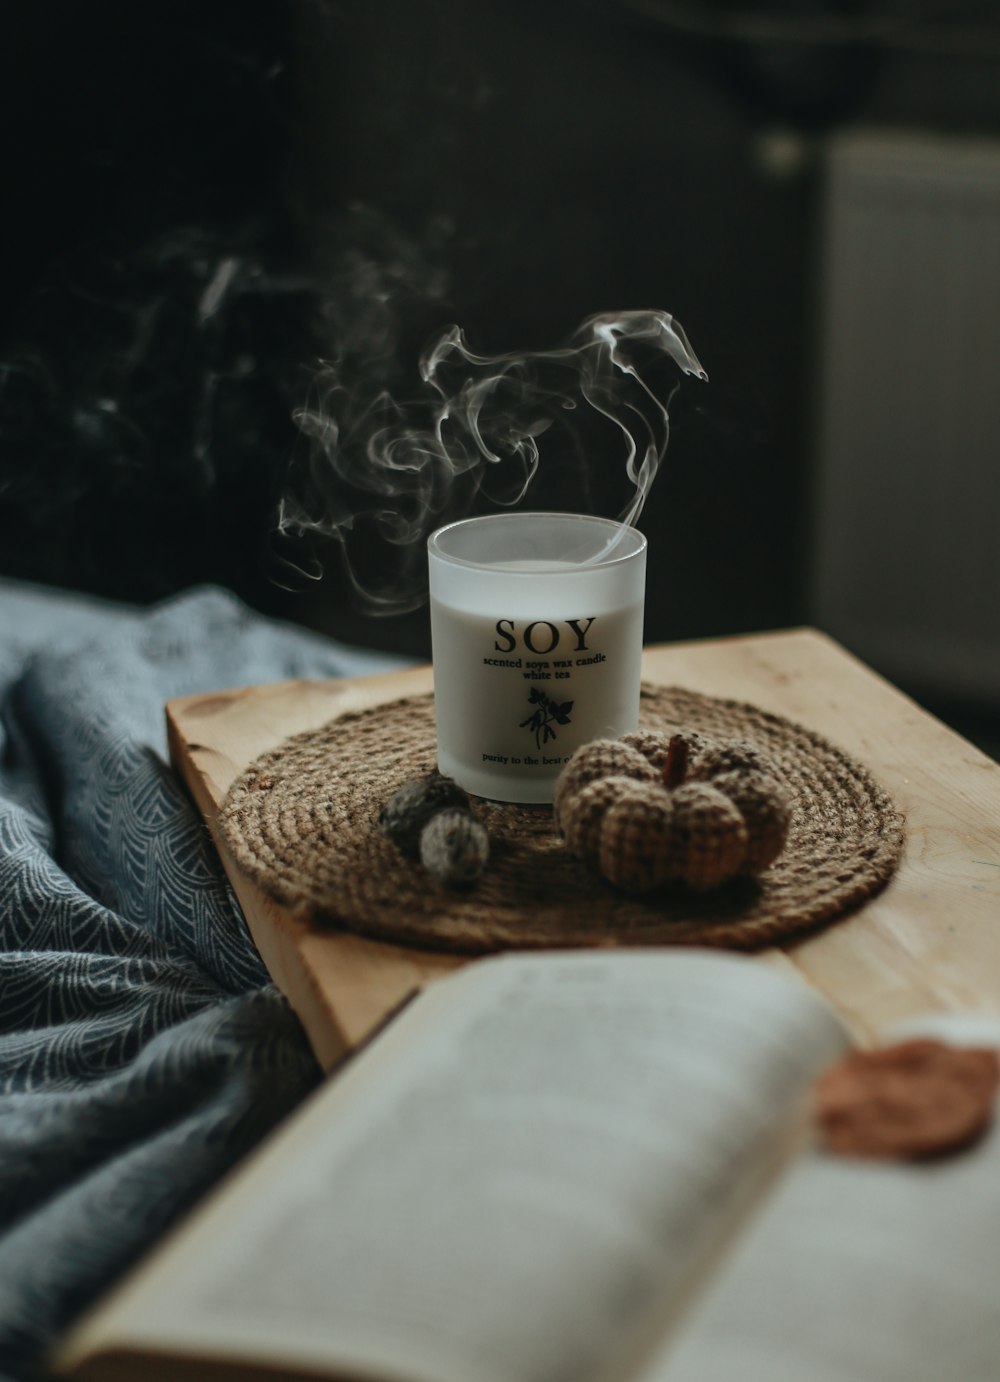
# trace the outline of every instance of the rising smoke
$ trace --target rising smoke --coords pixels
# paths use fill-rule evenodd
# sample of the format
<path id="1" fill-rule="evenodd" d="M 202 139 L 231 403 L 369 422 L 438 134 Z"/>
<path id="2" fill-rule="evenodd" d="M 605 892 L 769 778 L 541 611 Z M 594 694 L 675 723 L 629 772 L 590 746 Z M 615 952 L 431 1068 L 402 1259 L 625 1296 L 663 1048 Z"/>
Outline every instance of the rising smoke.
<path id="1" fill-rule="evenodd" d="M 359 393 L 351 387 L 349 361 L 340 356 L 317 369 L 309 400 L 293 414 L 302 438 L 279 509 L 277 530 L 292 543 L 288 559 L 302 574 L 317 577 L 323 572 L 308 539 L 338 544 L 359 605 L 371 613 L 396 614 L 417 608 L 424 599 L 425 540 L 437 524 L 466 514 L 529 503 L 542 469 L 559 467 L 557 502 L 545 506 L 596 512 L 595 479 L 619 476 L 626 495 L 612 515 L 631 525 L 637 521 L 663 459 L 670 435 L 669 405 L 679 382 L 677 372 L 707 379 L 680 324 L 664 311 L 643 310 L 597 314 L 584 321 L 565 345 L 550 350 L 485 354 L 474 352 L 457 325 L 440 332 L 422 352 L 415 388 L 403 396 L 385 388 Z"/>

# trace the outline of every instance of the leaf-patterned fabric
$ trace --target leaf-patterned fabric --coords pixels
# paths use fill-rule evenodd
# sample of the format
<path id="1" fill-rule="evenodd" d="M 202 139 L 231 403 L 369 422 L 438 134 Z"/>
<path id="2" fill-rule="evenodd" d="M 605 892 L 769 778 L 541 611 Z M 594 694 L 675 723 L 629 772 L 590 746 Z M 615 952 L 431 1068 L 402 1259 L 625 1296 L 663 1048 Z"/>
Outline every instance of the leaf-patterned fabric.
<path id="1" fill-rule="evenodd" d="M 298 1022 L 270 982 L 243 924 L 208 835 L 167 762 L 162 705 L 171 697 L 288 678 L 366 674 L 399 663 L 257 617 L 222 590 L 199 589 L 146 613 L 0 582 L 0 1380 L 31 1376 L 62 1329 L 314 1086 L 320 1077 Z"/>

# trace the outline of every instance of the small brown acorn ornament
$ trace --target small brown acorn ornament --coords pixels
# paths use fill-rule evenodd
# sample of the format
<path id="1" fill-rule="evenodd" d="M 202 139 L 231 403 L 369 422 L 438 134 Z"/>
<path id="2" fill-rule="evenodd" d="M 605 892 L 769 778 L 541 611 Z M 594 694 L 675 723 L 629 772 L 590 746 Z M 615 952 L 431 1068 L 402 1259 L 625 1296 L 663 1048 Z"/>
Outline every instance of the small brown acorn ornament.
<path id="1" fill-rule="evenodd" d="M 751 745 L 740 742 L 719 743 L 691 730 L 670 735 L 640 730 L 617 740 L 597 740 L 578 749 L 565 767 L 555 788 L 555 818 L 570 851 L 623 891 L 642 894 L 666 884 L 682 884 L 696 891 L 708 891 L 735 877 L 759 873 L 775 860 L 785 845 L 791 814 L 789 794 L 766 757 Z"/>
<path id="2" fill-rule="evenodd" d="M 489 856 L 489 838 L 486 830 L 472 811 L 468 794 L 451 779 L 435 771 L 424 777 L 405 783 L 384 806 L 379 817 L 379 827 L 406 857 L 420 861 L 428 874 L 446 887 L 460 889 L 469 888 L 484 870 Z"/>

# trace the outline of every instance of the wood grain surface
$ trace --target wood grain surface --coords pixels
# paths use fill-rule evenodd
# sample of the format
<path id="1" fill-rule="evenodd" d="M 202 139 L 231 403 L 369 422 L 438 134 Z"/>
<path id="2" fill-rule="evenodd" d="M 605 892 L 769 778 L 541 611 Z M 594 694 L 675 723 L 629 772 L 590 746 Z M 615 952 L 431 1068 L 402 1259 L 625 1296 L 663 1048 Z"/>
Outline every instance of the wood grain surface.
<path id="1" fill-rule="evenodd" d="M 1000 767 L 825 636 L 806 629 L 649 648 L 643 656 L 647 680 L 750 702 L 814 729 L 867 765 L 891 794 L 907 822 L 907 843 L 902 865 L 888 888 L 859 912 L 792 946 L 760 952 L 758 960 L 797 974 L 827 997 L 860 1041 L 868 1042 L 900 1020 L 933 1010 L 1000 1013 Z M 253 759 L 291 734 L 314 728 L 341 713 L 433 688 L 430 667 L 351 680 L 277 683 L 171 701 L 166 708 L 171 757 L 212 832 L 248 925 L 269 972 L 299 1014 L 321 1065 L 328 1070 L 348 1051 L 369 1037 L 414 991 L 465 961 L 458 957 L 389 945 L 299 922 L 238 872 L 215 833 L 216 810 L 232 781 Z"/>

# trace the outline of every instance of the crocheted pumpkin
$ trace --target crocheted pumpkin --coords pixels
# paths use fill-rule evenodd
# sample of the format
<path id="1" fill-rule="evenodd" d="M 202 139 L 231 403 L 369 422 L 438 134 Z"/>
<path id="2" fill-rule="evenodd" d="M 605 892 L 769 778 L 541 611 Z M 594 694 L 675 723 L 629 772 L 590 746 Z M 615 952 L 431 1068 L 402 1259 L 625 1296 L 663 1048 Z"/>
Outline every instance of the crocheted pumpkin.
<path id="1" fill-rule="evenodd" d="M 743 742 L 717 743 L 692 730 L 670 736 L 641 730 L 617 740 L 597 740 L 578 749 L 559 777 L 554 803 L 556 822 L 571 852 L 595 868 L 614 885 L 631 893 L 645 893 L 666 883 L 681 883 L 698 892 L 711 889 L 738 875 L 755 875 L 772 863 L 785 845 L 791 812 L 789 794 L 764 755 Z"/>

